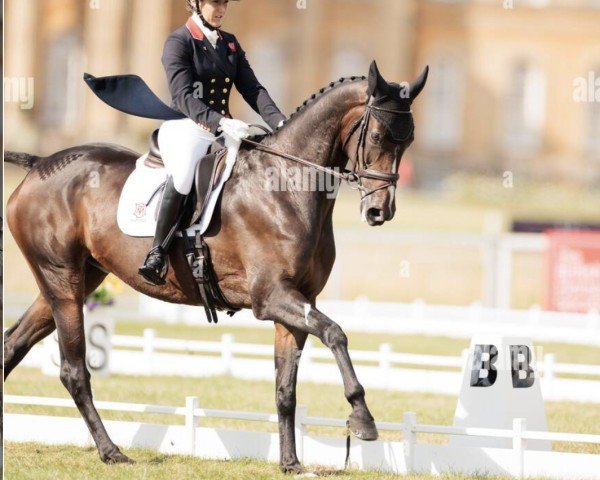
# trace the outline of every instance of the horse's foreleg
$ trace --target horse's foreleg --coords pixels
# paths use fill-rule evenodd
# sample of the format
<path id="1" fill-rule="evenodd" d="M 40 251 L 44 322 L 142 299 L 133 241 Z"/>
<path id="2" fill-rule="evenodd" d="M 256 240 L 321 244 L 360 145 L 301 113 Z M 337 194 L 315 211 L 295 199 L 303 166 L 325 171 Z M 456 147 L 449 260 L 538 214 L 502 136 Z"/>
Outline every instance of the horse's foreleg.
<path id="1" fill-rule="evenodd" d="M 378 434 L 374 420 L 367 406 L 365 399 L 365 390 L 359 382 L 355 373 L 348 351 L 348 339 L 338 324 L 312 306 L 308 300 L 298 291 L 290 286 L 282 284 L 274 287 L 270 287 L 267 295 L 264 288 L 257 288 L 253 295 L 253 311 L 256 318 L 278 322 L 290 329 L 294 329 L 317 336 L 333 353 L 343 378 L 345 397 L 352 406 L 353 410 L 349 419 L 351 432 L 363 440 L 377 440 Z M 267 281 L 260 285 L 270 285 Z"/>
<path id="2" fill-rule="evenodd" d="M 295 330 L 291 331 L 280 324 L 276 324 L 275 347 L 276 393 L 276 401 L 278 416 L 280 447 L 280 469 L 285 473 L 302 473 L 302 467 L 296 454 L 295 429 L 296 389 L 298 366 L 307 335 L 306 333 Z"/>
<path id="3" fill-rule="evenodd" d="M 55 325 L 50 305 L 46 300 L 44 296 L 40 294 L 20 319 L 4 334 L 4 375 L 5 379 L 27 354 L 33 346 L 54 331 Z M 88 263 L 85 270 L 85 295 L 92 293 L 103 281 L 107 274 Z"/>

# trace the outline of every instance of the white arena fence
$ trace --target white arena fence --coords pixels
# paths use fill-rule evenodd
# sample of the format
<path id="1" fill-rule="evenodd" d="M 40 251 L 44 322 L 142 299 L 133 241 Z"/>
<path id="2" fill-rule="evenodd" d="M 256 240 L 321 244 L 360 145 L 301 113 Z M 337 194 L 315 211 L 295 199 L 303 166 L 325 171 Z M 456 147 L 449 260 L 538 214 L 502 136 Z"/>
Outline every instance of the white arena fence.
<path id="1" fill-rule="evenodd" d="M 512 429 L 466 428 L 418 424 L 415 413 L 404 413 L 403 423 L 377 422 L 379 431 L 402 431 L 404 441 L 387 441 L 365 442 L 353 438 L 350 456 L 351 468 L 402 473 L 438 474 L 451 473 L 508 475 L 518 478 L 541 476 L 548 478 L 594 479 L 600 470 L 600 455 L 591 454 L 527 450 L 527 440 L 540 440 L 600 444 L 600 435 L 527 431 L 525 419 L 514 419 Z M 163 425 L 126 421 L 104 421 L 105 425 L 114 442 L 126 448 L 139 448 L 153 450 L 168 454 L 183 454 L 212 459 L 252 458 L 277 462 L 279 458 L 279 440 L 277 434 L 201 427 L 201 418 L 231 419 L 275 423 L 278 415 L 199 408 L 198 397 L 187 397 L 185 406 L 179 407 L 120 403 L 96 401 L 98 410 L 175 415 L 185 417 L 185 425 Z M 56 445 L 69 444 L 81 446 L 92 446 L 93 442 L 82 418 L 8 413 L 4 416 L 5 441 L 20 442 L 37 442 Z M 309 436 L 306 429 L 311 426 L 345 427 L 345 420 L 310 417 L 305 406 L 298 406 L 296 418 L 296 434 L 299 459 L 306 465 L 320 465 L 343 469 L 345 455 L 345 437 Z M 416 438 L 419 433 L 502 438 L 512 439 L 512 448 L 485 448 L 419 443 Z M 42 397 L 27 397 L 6 395 L 5 404 L 56 407 L 75 407 L 72 400 Z"/>
<path id="2" fill-rule="evenodd" d="M 329 316 L 347 332 L 381 333 L 390 334 L 440 336 L 454 338 L 471 338 L 474 333 L 529 337 L 535 342 L 553 342 L 596 346 L 600 347 L 600 314 L 595 311 L 583 314 L 542 311 L 538 306 L 525 310 L 502 309 L 485 307 L 478 303 L 468 306 L 431 305 L 419 300 L 409 303 L 374 302 L 361 298 L 353 301 L 322 300 L 318 302 L 319 309 Z M 148 321 L 153 318 L 172 323 L 183 323 L 195 325 L 206 325 L 203 308 L 170 304 L 141 295 L 139 310 L 134 317 Z M 220 313 L 220 324 L 227 326 L 273 328 L 272 322 L 257 321 L 250 310 L 243 310 L 230 317 Z M 128 317 L 119 313 L 118 319 Z"/>
<path id="3" fill-rule="evenodd" d="M 552 342 L 596 346 L 600 347 L 600 315 L 597 311 L 581 314 L 543 311 L 538 306 L 525 310 L 493 308 L 485 307 L 478 303 L 469 306 L 431 305 L 419 300 L 409 303 L 373 302 L 363 298 L 352 301 L 324 300 L 318 302 L 319 309 L 341 325 L 345 331 L 351 332 L 438 336 L 470 339 L 474 333 L 529 337 L 535 342 Z M 111 316 L 117 321 L 160 321 L 174 324 L 183 323 L 190 325 L 208 326 L 203 308 L 166 303 L 140 294 L 139 306 L 127 308 L 117 306 L 110 308 Z M 240 327 L 273 329 L 272 322 L 256 320 L 250 310 L 243 310 L 230 317 L 219 311 L 219 325 L 227 327 Z M 28 307 L 32 299 L 14 295 L 5 307 L 5 318 L 19 318 Z"/>
<path id="4" fill-rule="evenodd" d="M 273 345 L 237 343 L 232 335 L 224 334 L 220 342 L 197 341 L 157 338 L 154 329 L 144 329 L 144 337 L 113 335 L 110 362 L 110 371 L 116 374 L 133 375 L 171 375 L 187 377 L 207 377 L 219 375 L 229 375 L 238 379 L 274 381 Z M 358 376 L 365 387 L 401 391 L 459 395 L 462 376 L 461 369 L 467 360 L 465 350 L 462 356 L 452 356 L 413 354 L 393 352 L 390 344 L 381 344 L 378 351 L 350 350 Z M 600 402 L 600 380 L 563 378 L 558 375 L 584 375 L 590 377 L 600 377 L 600 365 L 557 363 L 554 354 L 540 355 L 543 360 L 537 363 L 537 371 L 542 372 L 541 385 L 544 399 L 554 401 Z M 330 351 L 325 348 L 315 348 L 308 339 L 302 354 L 298 380 L 326 384 L 341 384 L 341 376 Z M 36 346 L 23 361 L 23 365 L 39 367 L 51 360 L 44 346 Z"/>

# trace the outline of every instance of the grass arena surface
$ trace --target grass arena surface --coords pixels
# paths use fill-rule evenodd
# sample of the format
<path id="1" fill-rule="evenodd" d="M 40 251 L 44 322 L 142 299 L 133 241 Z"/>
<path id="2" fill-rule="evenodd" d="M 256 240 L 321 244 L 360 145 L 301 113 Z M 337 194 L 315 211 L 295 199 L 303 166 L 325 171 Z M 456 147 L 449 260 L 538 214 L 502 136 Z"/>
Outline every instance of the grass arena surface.
<path id="1" fill-rule="evenodd" d="M 189 379 L 174 377 L 136 377 L 115 375 L 109 378 L 95 378 L 92 383 L 95 399 L 119 402 L 144 403 L 158 405 L 183 406 L 186 394 L 200 397 L 200 407 L 256 412 L 275 412 L 274 386 L 272 382 L 239 380 L 228 377 Z M 452 424 L 456 400 L 455 396 L 367 389 L 367 401 L 377 421 L 401 422 L 404 411 L 416 412 L 419 423 L 426 424 L 448 425 Z M 600 405 L 565 402 L 546 402 L 549 430 L 576 433 L 598 433 L 600 422 Z M 348 418 L 350 408 L 343 395 L 343 386 L 306 383 L 298 383 L 298 403 L 307 405 L 310 416 L 338 418 Z M 18 367 L 5 384 L 5 394 L 59 397 L 69 397 L 58 378 L 44 376 L 36 369 Z M 149 423 L 174 424 L 183 424 L 183 417 L 154 414 L 123 413 L 110 411 L 101 412 L 103 419 L 141 421 Z M 201 426 L 276 432 L 278 427 L 274 424 L 233 420 L 201 419 Z M 6 405 L 5 413 L 15 413 L 48 414 L 79 417 L 76 409 Z M 554 450 L 561 451 L 600 453 L 600 445 L 562 443 L 554 443 Z M 307 431 L 313 435 L 329 435 L 342 437 L 345 433 L 343 428 L 311 427 Z M 418 439 L 432 443 L 446 443 L 448 436 L 423 434 Z M 381 440 L 402 440 L 402 432 L 381 432 Z M 11 461 L 11 456 L 6 454 L 7 466 Z"/>
<path id="2" fill-rule="evenodd" d="M 50 479 L 71 480 L 158 480 L 174 479 L 178 480 L 195 479 L 245 480 L 293 479 L 293 476 L 283 475 L 276 464 L 262 461 L 245 459 L 232 461 L 217 461 L 205 460 L 187 456 L 170 456 L 142 450 L 131 450 L 127 452 L 137 461 L 134 465 L 120 465 L 106 466 L 100 462 L 95 449 L 49 446 L 30 443 L 24 444 L 7 443 L 5 447 L 5 455 L 11 458 L 11 462 L 5 469 L 5 480 L 46 480 Z M 319 477 L 332 478 L 339 480 L 358 480 L 365 479 L 384 480 L 401 478 L 405 480 L 433 479 L 440 480 L 455 480 L 481 478 L 496 480 L 509 477 L 488 476 L 490 477 L 454 475 L 433 476 L 429 475 L 396 475 L 388 473 L 349 471 L 345 472 L 309 466 L 310 471 L 317 473 Z"/>

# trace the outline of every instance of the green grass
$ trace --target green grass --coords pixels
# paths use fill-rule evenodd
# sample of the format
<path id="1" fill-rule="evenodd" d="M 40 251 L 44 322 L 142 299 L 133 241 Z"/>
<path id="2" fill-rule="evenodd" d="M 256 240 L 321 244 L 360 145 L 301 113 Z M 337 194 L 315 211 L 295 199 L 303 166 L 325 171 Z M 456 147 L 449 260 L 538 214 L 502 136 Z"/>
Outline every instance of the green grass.
<path id="1" fill-rule="evenodd" d="M 183 406 L 186 394 L 199 396 L 201 407 L 256 412 L 275 413 L 275 391 L 273 383 L 265 381 L 247 381 L 224 377 L 189 379 L 168 376 L 162 377 L 135 377 L 115 375 L 108 378 L 93 378 L 94 399 L 125 402 Z M 422 423 L 449 424 L 452 420 L 456 401 L 454 397 L 429 394 L 412 394 L 379 390 L 367 390 L 367 400 L 374 415 L 378 421 L 400 422 L 404 411 L 415 411 Z M 299 383 L 298 388 L 298 403 L 307 405 L 311 416 L 346 418 L 351 410 L 344 397 L 342 386 L 307 383 Z M 18 367 L 5 382 L 5 394 L 59 397 L 69 397 L 58 378 L 44 376 L 36 369 Z M 165 415 L 125 413 L 108 411 L 101 414 L 107 419 L 183 424 L 183 417 Z M 278 427 L 273 424 L 231 420 L 203 419 L 202 424 L 206 426 L 276 432 Z M 6 412 L 25 413 L 49 412 L 67 416 L 79 416 L 75 409 L 6 405 Z M 344 428 L 309 427 L 310 434 L 343 435 Z M 382 432 L 382 438 L 397 439 L 402 438 L 396 433 Z"/>
<path id="2" fill-rule="evenodd" d="M 70 480 L 178 480 L 191 479 L 252 480 L 291 479 L 295 477 L 283 475 L 276 464 L 263 461 L 246 459 L 223 461 L 205 460 L 187 456 L 171 456 L 143 450 L 130 450 L 126 452 L 136 460 L 135 465 L 118 465 L 106 466 L 100 462 L 95 449 L 60 446 L 49 446 L 31 443 L 20 444 L 6 443 L 5 454 L 10 460 L 5 469 L 5 480 L 47 480 L 51 479 Z M 425 475 L 396 475 L 387 473 L 350 471 L 336 471 L 316 466 L 308 466 L 309 470 L 316 473 L 321 477 L 339 480 L 388 480 L 401 478 L 407 480 L 433 479 L 440 480 L 459 480 L 471 478 L 485 478 L 489 480 L 498 480 L 508 477 L 486 476 L 469 477 L 457 474 L 437 476 Z"/>

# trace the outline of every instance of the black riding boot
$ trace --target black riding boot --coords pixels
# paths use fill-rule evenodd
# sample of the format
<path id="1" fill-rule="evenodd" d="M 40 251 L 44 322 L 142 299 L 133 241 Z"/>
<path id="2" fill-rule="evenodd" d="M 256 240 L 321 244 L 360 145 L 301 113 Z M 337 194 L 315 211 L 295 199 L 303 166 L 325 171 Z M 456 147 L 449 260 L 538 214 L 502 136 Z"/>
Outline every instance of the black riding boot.
<path id="1" fill-rule="evenodd" d="M 162 202 L 160 206 L 153 246 L 149 252 L 143 266 L 139 267 L 139 272 L 144 278 L 148 282 L 155 285 L 161 285 L 165 284 L 165 280 L 168 269 L 168 258 L 167 254 L 168 250 L 177 228 L 177 222 L 179 218 L 179 212 L 185 196 L 181 194 L 175 189 L 172 177 L 168 176 L 164 190 Z"/>

